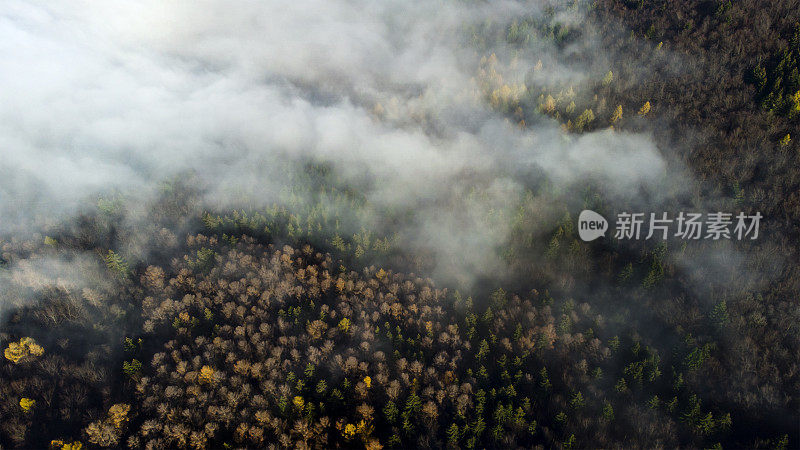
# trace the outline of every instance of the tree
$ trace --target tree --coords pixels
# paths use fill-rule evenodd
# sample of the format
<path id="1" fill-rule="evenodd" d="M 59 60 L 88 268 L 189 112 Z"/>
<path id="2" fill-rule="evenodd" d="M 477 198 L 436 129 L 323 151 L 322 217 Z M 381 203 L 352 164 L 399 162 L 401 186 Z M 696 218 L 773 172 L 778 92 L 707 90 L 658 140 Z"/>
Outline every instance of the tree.
<path id="1" fill-rule="evenodd" d="M 109 249 L 107 253 L 104 257 L 104 260 L 107 266 L 111 271 L 115 273 L 121 278 L 127 278 L 129 272 L 129 268 L 127 262 L 118 254 L 112 250 Z"/>
<path id="2" fill-rule="evenodd" d="M 608 71 L 605 75 L 602 80 L 602 84 L 605 86 L 606 86 L 610 85 L 613 80 L 613 73 L 612 71 Z"/>
<path id="3" fill-rule="evenodd" d="M 618 105 L 612 114 L 610 119 L 611 123 L 615 123 L 621 119 L 622 119 L 623 115 L 623 110 L 622 105 Z"/>
<path id="4" fill-rule="evenodd" d="M 458 425 L 454 422 L 447 430 L 448 444 L 454 447 L 456 447 L 458 443 L 460 436 L 459 432 L 460 432 Z"/>

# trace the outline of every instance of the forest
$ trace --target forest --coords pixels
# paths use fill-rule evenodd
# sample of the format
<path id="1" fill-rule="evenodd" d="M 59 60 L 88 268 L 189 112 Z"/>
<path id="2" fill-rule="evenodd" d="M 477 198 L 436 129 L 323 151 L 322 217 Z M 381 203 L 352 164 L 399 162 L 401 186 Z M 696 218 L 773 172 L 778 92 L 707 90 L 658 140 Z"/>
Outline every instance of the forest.
<path id="1" fill-rule="evenodd" d="M 147 0 L 69 5 L 13 0 L 0 8 L 0 116 L 0 264 L 0 448 L 48 449 L 409 448 L 637 448 L 800 449 L 800 4 L 796 1 L 642 0 L 366 2 L 353 0 L 305 1 L 300 5 L 212 0 L 167 5 Z M 590 243 L 579 238 L 578 215 L 587 208 L 613 220 L 619 213 L 740 212 L 763 215 L 758 239 L 619 239 L 611 232 Z"/>

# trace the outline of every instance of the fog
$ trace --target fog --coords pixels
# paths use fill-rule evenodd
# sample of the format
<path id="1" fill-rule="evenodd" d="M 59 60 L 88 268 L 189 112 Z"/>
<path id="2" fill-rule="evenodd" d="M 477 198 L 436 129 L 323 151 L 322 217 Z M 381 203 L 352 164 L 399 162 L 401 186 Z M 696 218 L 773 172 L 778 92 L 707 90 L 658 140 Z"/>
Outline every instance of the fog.
<path id="1" fill-rule="evenodd" d="M 291 161 L 317 161 L 331 164 L 338 177 L 363 189 L 377 216 L 388 207 L 414 210 L 418 219 L 399 227 L 410 246 L 424 248 L 440 256 L 443 274 L 465 270 L 489 273 L 500 263 L 492 250 L 507 237 L 507 225 L 485 223 L 482 212 L 490 209 L 508 214 L 525 187 L 544 177 L 561 188 L 594 179 L 611 198 L 635 199 L 644 188 L 657 193 L 666 176 L 667 165 L 649 135 L 604 130 L 570 137 L 557 122 L 546 118 L 522 128 L 484 101 L 477 78 L 481 59 L 494 54 L 505 68 L 506 82 L 579 86 L 598 77 L 605 55 L 578 65 L 562 63 L 576 48 L 558 48 L 545 40 L 530 42 L 522 51 L 499 41 L 482 50 L 470 43 L 470 29 L 489 23 L 507 23 L 522 15 L 540 17 L 544 2 L 481 3 L 436 1 L 242 1 L 233 6 L 227 1 L 78 1 L 62 2 L 6 0 L 0 14 L 0 221 L 4 234 L 29 231 L 35 224 L 65 220 L 110 192 L 125 192 L 130 198 L 147 199 L 162 180 L 191 171 L 204 183 L 204 203 L 219 209 L 243 204 L 266 205 L 279 201 L 277 193 L 290 182 Z M 580 21 L 580 11 L 565 11 L 552 19 L 565 23 Z M 482 194 L 465 199 L 468 189 Z"/>

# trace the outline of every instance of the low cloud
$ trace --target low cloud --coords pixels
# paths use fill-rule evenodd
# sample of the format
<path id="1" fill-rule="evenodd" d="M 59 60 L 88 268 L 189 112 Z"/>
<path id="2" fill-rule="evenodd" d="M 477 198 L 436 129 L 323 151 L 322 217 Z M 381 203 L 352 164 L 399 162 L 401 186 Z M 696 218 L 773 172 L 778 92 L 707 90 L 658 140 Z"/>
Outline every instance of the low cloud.
<path id="1" fill-rule="evenodd" d="M 161 2 L 156 0 L 58 2 L 7 0 L 0 15 L 0 222 L 5 233 L 23 231 L 38 221 L 67 218 L 93 197 L 114 190 L 136 194 L 151 192 L 159 181 L 190 171 L 206 184 L 205 201 L 218 207 L 238 205 L 246 195 L 249 205 L 269 205 L 292 179 L 285 169 L 292 161 L 312 160 L 330 163 L 342 181 L 361 184 L 377 215 L 386 208 L 414 209 L 417 219 L 400 227 L 411 244 L 437 253 L 443 274 L 464 270 L 484 274 L 500 264 L 494 249 L 507 237 L 508 228 L 485 223 L 480 212 L 493 209 L 510 216 L 516 198 L 536 179 L 544 176 L 561 187 L 594 179 L 613 197 L 629 198 L 663 178 L 667 166 L 649 135 L 601 131 L 570 138 L 549 118 L 522 130 L 482 100 L 475 78 L 481 59 L 491 53 L 516 61 L 507 78 L 544 84 L 580 83 L 595 75 L 591 60 L 584 67 L 560 63 L 575 47 L 559 48 L 547 40 L 531 42 L 521 51 L 499 40 L 482 49 L 470 43 L 470 30 L 491 23 L 509 24 L 515 16 L 541 17 L 545 2 L 474 3 L 441 1 L 401 1 L 315 0 L 289 4 L 273 1 L 228 2 L 219 0 Z M 553 20 L 580 21 L 580 12 L 564 12 Z M 539 61 L 545 61 L 544 70 L 529 71 Z M 473 189 L 481 193 L 468 198 L 460 194 Z"/>

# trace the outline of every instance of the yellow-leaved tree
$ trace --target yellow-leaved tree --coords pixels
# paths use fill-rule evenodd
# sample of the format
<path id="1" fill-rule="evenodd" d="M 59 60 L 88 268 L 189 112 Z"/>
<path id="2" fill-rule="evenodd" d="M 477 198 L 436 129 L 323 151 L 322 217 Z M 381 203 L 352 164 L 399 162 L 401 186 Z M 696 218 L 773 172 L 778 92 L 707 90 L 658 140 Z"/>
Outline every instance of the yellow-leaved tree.
<path id="1" fill-rule="evenodd" d="M 649 101 L 646 101 L 640 109 L 638 113 L 640 116 L 644 116 L 648 114 L 650 112 L 651 106 Z"/>
<path id="2" fill-rule="evenodd" d="M 615 123 L 620 120 L 623 116 L 623 112 L 622 105 L 618 105 L 614 111 L 611 117 L 611 123 Z"/>
<path id="3" fill-rule="evenodd" d="M 28 398 L 24 397 L 20 399 L 19 404 L 21 409 L 26 413 L 30 412 L 33 408 L 36 402 L 35 400 Z"/>
<path id="4" fill-rule="evenodd" d="M 202 384 L 213 384 L 215 380 L 214 376 L 215 374 L 214 369 L 207 365 L 204 365 L 201 369 L 198 377 L 198 381 Z"/>
<path id="5" fill-rule="evenodd" d="M 29 337 L 23 337 L 17 342 L 13 342 L 5 349 L 4 354 L 5 358 L 16 364 L 23 360 L 30 358 L 35 358 L 40 356 L 44 353 L 44 349 L 34 341 L 36 340 Z"/>
<path id="6" fill-rule="evenodd" d="M 124 430 L 124 425 L 129 421 L 128 414 L 131 408 L 129 404 L 113 404 L 109 409 L 107 416 L 104 420 L 100 420 L 90 423 L 84 430 L 91 443 L 103 447 L 114 447 L 118 446 L 120 438 Z"/>

